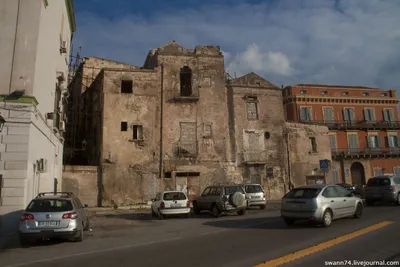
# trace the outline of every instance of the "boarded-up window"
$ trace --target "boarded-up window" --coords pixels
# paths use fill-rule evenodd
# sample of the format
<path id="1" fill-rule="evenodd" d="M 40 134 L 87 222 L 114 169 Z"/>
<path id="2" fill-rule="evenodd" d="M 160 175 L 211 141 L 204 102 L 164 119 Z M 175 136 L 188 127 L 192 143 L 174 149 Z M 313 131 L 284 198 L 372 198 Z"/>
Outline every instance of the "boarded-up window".
<path id="1" fill-rule="evenodd" d="M 180 125 L 180 141 L 187 142 L 194 142 L 196 139 L 196 123 L 190 122 L 181 122 Z"/>
<path id="2" fill-rule="evenodd" d="M 252 101 L 248 100 L 247 103 L 247 116 L 248 120 L 257 120 L 258 118 L 258 106 L 256 100 L 254 101 L 253 99 Z"/>
<path id="3" fill-rule="evenodd" d="M 133 140 L 137 140 L 139 141 L 143 140 L 143 129 L 142 125 L 134 125 L 132 126 L 133 132 Z"/>

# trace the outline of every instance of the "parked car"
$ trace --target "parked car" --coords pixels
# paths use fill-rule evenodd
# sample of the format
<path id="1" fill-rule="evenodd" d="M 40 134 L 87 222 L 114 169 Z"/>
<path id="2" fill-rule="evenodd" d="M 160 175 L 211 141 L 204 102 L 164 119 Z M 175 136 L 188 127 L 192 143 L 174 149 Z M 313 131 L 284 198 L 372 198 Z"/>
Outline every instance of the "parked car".
<path id="1" fill-rule="evenodd" d="M 376 202 L 391 202 L 400 205 L 400 177 L 392 175 L 384 175 L 380 176 L 376 176 L 369 179 L 365 188 L 365 200 L 367 205 L 372 205 Z"/>
<path id="2" fill-rule="evenodd" d="M 233 213 L 235 212 L 239 215 L 243 215 L 246 213 L 247 205 L 247 200 L 245 192 L 242 186 L 238 185 L 216 185 L 207 187 L 203 192 L 197 199 L 193 201 L 193 211 L 197 214 L 204 210 L 211 211 L 212 215 L 217 218 L 224 212 L 227 213 Z"/>
<path id="3" fill-rule="evenodd" d="M 266 208 L 266 200 L 264 191 L 261 185 L 259 184 L 242 184 L 243 189 L 244 188 L 248 202 L 248 207 L 258 206 L 261 210 Z"/>
<path id="4" fill-rule="evenodd" d="M 155 199 L 151 200 L 153 201 L 151 207 L 153 217 L 157 217 L 160 219 L 166 218 L 169 215 L 182 215 L 188 218 L 190 215 L 191 210 L 190 203 L 185 193 L 181 191 L 165 191 L 157 194 Z"/>
<path id="5" fill-rule="evenodd" d="M 337 185 L 341 186 L 346 189 L 350 192 L 355 193 L 356 188 L 352 185 L 345 183 L 338 183 Z"/>
<path id="6" fill-rule="evenodd" d="M 53 192 L 49 193 L 39 193 L 37 197 L 30 202 L 20 217 L 19 228 L 20 243 L 24 246 L 39 239 L 56 237 L 59 238 L 64 238 L 73 241 L 79 242 L 83 241 L 83 231 L 89 229 L 89 219 L 86 213 L 85 209 L 88 205 L 83 205 L 79 199 L 71 192 Z"/>
<path id="7" fill-rule="evenodd" d="M 283 197 L 281 208 L 281 215 L 285 222 L 289 225 L 293 224 L 296 220 L 311 220 L 321 224 L 326 227 L 330 226 L 333 220 L 353 216 L 356 218 L 360 218 L 363 211 L 363 204 L 362 199 L 340 186 L 336 185 L 309 185 L 296 188 L 292 190 Z"/>

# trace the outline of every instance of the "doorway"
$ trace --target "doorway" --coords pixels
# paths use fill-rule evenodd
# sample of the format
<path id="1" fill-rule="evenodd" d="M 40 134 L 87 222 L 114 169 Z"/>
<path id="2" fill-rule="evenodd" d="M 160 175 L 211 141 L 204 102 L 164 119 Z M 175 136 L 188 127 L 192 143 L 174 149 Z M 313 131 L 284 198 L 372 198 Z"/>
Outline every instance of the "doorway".
<path id="1" fill-rule="evenodd" d="M 364 166 L 359 162 L 354 162 L 351 166 L 351 171 L 352 183 L 354 186 L 359 185 L 365 185 L 366 183 Z"/>

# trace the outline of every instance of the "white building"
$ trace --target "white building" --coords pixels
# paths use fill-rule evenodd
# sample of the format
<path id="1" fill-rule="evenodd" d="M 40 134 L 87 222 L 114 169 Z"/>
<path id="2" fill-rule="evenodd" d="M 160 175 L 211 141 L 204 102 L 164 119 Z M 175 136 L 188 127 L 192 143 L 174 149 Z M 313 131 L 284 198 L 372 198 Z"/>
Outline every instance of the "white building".
<path id="1" fill-rule="evenodd" d="M 0 119 L 5 118 L 4 126 L 1 132 L 0 147 L 0 226 L 0 233 L 9 232 L 9 226 L 18 227 L 13 218 L 19 218 L 20 212 L 39 191 L 52 191 L 56 188 L 61 189 L 62 168 L 64 115 L 64 91 L 67 82 L 68 72 L 69 50 L 75 28 L 74 8 L 72 0 L 0 0 L 0 9 Z"/>

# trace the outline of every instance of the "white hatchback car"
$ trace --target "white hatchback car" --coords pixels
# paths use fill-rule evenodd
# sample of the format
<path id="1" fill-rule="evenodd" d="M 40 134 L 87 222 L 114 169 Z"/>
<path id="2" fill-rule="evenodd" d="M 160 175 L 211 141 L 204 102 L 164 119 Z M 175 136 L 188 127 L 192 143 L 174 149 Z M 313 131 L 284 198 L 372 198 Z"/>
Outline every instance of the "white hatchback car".
<path id="1" fill-rule="evenodd" d="M 155 199 L 151 199 L 153 200 L 151 207 L 153 217 L 157 217 L 160 219 L 166 218 L 169 215 L 183 215 L 187 218 L 189 217 L 191 212 L 190 203 L 185 193 L 181 191 L 165 191 L 157 194 Z"/>

